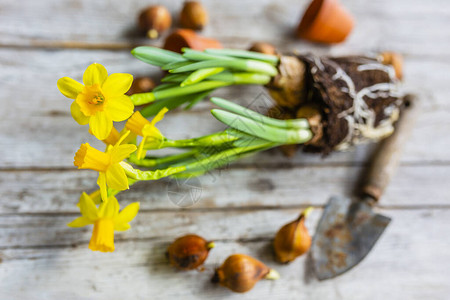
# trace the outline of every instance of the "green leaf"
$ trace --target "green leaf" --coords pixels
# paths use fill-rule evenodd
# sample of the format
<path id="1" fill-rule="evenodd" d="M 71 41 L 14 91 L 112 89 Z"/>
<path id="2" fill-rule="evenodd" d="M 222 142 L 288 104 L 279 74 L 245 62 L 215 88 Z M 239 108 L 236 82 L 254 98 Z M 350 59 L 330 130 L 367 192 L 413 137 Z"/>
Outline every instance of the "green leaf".
<path id="1" fill-rule="evenodd" d="M 154 47 L 140 46 L 142 47 L 137 47 L 132 50 L 131 54 L 138 59 L 146 63 L 161 67 L 162 66 L 167 64 L 171 62 L 180 61 L 186 60 L 180 54 L 170 51 Z"/>
<path id="2" fill-rule="evenodd" d="M 225 68 L 207 68 L 203 69 L 200 69 L 195 71 L 188 76 L 180 85 L 181 87 L 199 82 L 208 77 L 219 73 L 225 70 L 223 69 Z"/>
<path id="3" fill-rule="evenodd" d="M 250 51 L 234 49 L 206 49 L 205 52 L 211 54 L 229 56 L 234 57 L 251 59 L 263 61 L 268 62 L 274 65 L 278 65 L 279 59 L 276 55 L 269 55 L 261 53 Z"/>
<path id="4" fill-rule="evenodd" d="M 244 116 L 253 120 L 267 125 L 281 128 L 292 129 L 308 129 L 309 125 L 308 120 L 304 119 L 280 120 L 268 117 L 258 113 L 250 109 L 234 103 L 230 101 L 217 97 L 213 97 L 209 100 L 216 105 L 231 112 L 239 115 Z"/>
<path id="5" fill-rule="evenodd" d="M 231 69 L 236 70 L 259 73 L 268 74 L 266 75 L 274 76 L 278 74 L 278 70 L 272 65 L 268 63 L 254 60 L 239 59 L 237 58 L 235 59 L 223 59 L 209 60 L 197 62 L 171 69 L 170 72 L 173 73 L 178 73 L 199 70 L 197 69 L 222 67 Z"/>
<path id="6" fill-rule="evenodd" d="M 231 127 L 257 137 L 280 144 L 298 144 L 306 142 L 312 138 L 312 134 L 310 130 L 306 129 L 286 129 L 270 126 L 256 121 L 246 117 L 221 110 L 213 109 L 211 112 L 219 121 Z"/>

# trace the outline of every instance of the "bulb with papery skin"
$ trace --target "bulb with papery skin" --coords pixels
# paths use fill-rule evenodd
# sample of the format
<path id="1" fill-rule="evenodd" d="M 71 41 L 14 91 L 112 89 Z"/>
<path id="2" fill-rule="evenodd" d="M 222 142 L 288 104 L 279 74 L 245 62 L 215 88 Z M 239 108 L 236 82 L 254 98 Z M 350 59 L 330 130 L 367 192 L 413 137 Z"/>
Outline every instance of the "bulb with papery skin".
<path id="1" fill-rule="evenodd" d="M 156 5 L 145 8 L 147 9 L 142 10 L 139 16 L 138 21 L 139 26 L 141 30 L 145 32 L 148 38 L 155 39 L 159 37 L 161 33 L 169 29 L 172 23 L 172 19 L 170 13 L 167 8 L 161 5 Z"/>
<path id="2" fill-rule="evenodd" d="M 242 254 L 235 254 L 228 257 L 220 267 L 216 269 L 212 282 L 217 283 L 230 289 L 235 292 L 244 293 L 252 289 L 256 283 L 262 279 L 268 279 L 275 280 L 279 278 L 279 274 L 275 270 L 271 269 L 263 263 L 256 259 L 250 256 Z"/>
<path id="3" fill-rule="evenodd" d="M 167 254 L 170 264 L 181 270 L 189 270 L 196 269 L 202 265 L 207 258 L 210 250 L 216 245 L 212 242 L 209 242 L 197 235 L 190 234 L 177 239 L 168 247 Z"/>
<path id="4" fill-rule="evenodd" d="M 273 244 L 276 260 L 282 263 L 287 263 L 291 262 L 308 251 L 311 245 L 311 237 L 304 223 L 306 217 L 309 213 L 312 208 L 309 208 L 302 212 L 298 219 L 291 222 L 283 226 L 277 233 L 274 240 Z"/>
<path id="5" fill-rule="evenodd" d="M 196 30 L 200 30 L 204 28 L 208 22 L 209 18 L 208 13 L 204 7 L 200 2 L 196 1 L 186 1 L 181 12 L 180 17 L 180 22 L 183 28 L 186 28 Z"/>
<path id="6" fill-rule="evenodd" d="M 276 55 L 277 53 L 276 47 L 272 45 L 272 44 L 264 42 L 255 42 L 249 49 L 249 51 L 257 52 L 269 55 Z"/>

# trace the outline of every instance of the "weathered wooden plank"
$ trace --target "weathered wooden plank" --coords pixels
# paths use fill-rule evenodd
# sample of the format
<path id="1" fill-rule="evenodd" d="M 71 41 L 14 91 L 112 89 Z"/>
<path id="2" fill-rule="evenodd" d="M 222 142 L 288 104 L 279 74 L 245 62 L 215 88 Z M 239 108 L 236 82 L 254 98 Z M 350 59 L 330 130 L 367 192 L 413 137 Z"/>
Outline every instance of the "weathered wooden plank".
<path id="1" fill-rule="evenodd" d="M 260 210 L 250 208 L 238 210 L 216 210 L 207 212 L 197 211 L 140 212 L 137 218 L 132 224 L 134 229 L 117 235 L 117 240 L 128 239 L 149 239 L 173 237 L 180 233 L 180 229 L 185 232 L 196 232 L 209 238 L 230 240 L 262 238 L 268 236 L 280 226 L 296 216 L 301 209 L 267 210 Z M 87 227 L 76 229 L 70 228 L 65 225 L 78 215 L 71 213 L 67 214 L 59 213 L 60 214 L 16 215 L 0 215 L 0 227 L 2 231 L 0 238 L 0 248 L 60 246 L 71 246 L 84 243 L 90 239 L 91 229 Z M 317 210 L 314 218 L 312 217 L 310 221 L 316 220 L 321 210 Z"/>
<path id="2" fill-rule="evenodd" d="M 134 229 L 127 232 L 117 234 L 117 240 L 131 240 L 163 238 L 172 237 L 185 232 L 195 232 L 210 238 L 222 240 L 234 240 L 257 239 L 272 236 L 281 225 L 294 218 L 305 207 L 299 204 L 297 208 L 264 209 L 252 207 L 238 209 L 199 211 L 194 210 L 164 211 L 141 211 L 132 225 Z M 87 227 L 76 229 L 70 228 L 65 225 L 79 215 L 79 213 L 35 214 L 0 215 L 0 227 L 2 231 L 0 238 L 0 249 L 57 246 L 74 246 L 85 243 L 90 240 L 91 228 Z M 322 209 L 317 209 L 310 219 L 311 224 L 316 224 Z M 381 212 L 394 217 L 398 210 L 381 209 Z M 448 215 L 448 209 L 440 208 L 439 214 Z M 401 213 L 404 217 L 409 219 L 410 213 Z"/>
<path id="3" fill-rule="evenodd" d="M 87 141 L 95 144 L 94 139 L 87 134 L 86 127 L 80 127 L 72 119 L 68 112 L 71 101 L 62 96 L 56 89 L 56 80 L 64 75 L 79 79 L 87 65 L 95 61 L 105 64 L 111 72 L 129 72 L 135 74 L 144 74 L 148 72 L 158 77 L 159 71 L 133 59 L 127 51 L 85 51 L 81 50 L 61 51 L 42 51 L 0 49 L 0 60 L 3 64 L 0 80 L 4 88 L 0 90 L 0 98 L 5 104 L 0 112 L 0 126 L 4 129 L 0 134 L 0 146 L 3 150 L 0 159 L 0 168 L 45 167 L 66 167 L 71 166 L 73 155 L 80 143 Z M 449 88 L 446 80 L 450 67 L 450 62 L 440 62 L 434 59 L 410 59 L 407 63 L 407 89 L 418 92 L 422 97 L 424 109 L 404 156 L 403 161 L 448 161 L 449 157 L 446 150 L 450 144 L 450 138 L 446 133 L 450 122 L 447 116 Z M 224 127 L 209 115 L 209 110 L 212 106 L 206 100 L 191 112 L 175 111 L 160 124 L 166 135 L 172 138 L 183 138 L 209 133 Z M 246 87 L 222 88 L 216 95 L 235 100 L 244 105 L 252 103 L 257 106 L 266 105 L 267 97 L 262 87 Z M 360 162 L 366 159 L 366 151 L 363 147 L 356 152 L 338 153 L 328 158 L 324 163 L 337 162 Z M 292 161 L 297 164 L 308 162 L 323 163 L 318 155 L 299 155 Z M 292 163 L 280 155 L 265 155 L 274 163 Z M 258 159 L 264 161 L 269 159 Z"/>
<path id="4" fill-rule="evenodd" d="M 138 184 L 118 196 L 123 206 L 131 202 L 141 201 L 141 209 L 148 211 L 185 208 L 198 209 L 261 207 L 289 207 L 301 205 L 324 205 L 331 195 L 352 195 L 361 171 L 360 167 L 335 166 L 270 168 L 260 167 L 229 168 L 185 181 L 179 180 L 179 188 L 176 180 L 163 180 Z M 76 213 L 79 209 L 75 206 L 82 191 L 91 191 L 96 188 L 96 176 L 94 171 L 13 171 L 0 173 L 0 214 L 38 213 Z M 402 166 L 399 170 L 382 199 L 380 203 L 383 207 L 416 206 L 449 206 L 450 190 L 443 188 L 446 179 L 450 177 L 450 166 Z M 184 198 L 174 196 L 174 192 L 185 193 Z"/>
<path id="5" fill-rule="evenodd" d="M 208 36 L 214 36 L 229 46 L 247 47 L 251 40 L 264 40 L 272 42 L 284 50 L 297 49 L 322 52 L 335 51 L 389 49 L 403 52 L 424 55 L 447 55 L 450 45 L 448 32 L 444 30 L 450 11 L 448 3 L 442 0 L 435 0 L 432 5 L 419 0 L 411 1 L 373 1 L 363 4 L 358 0 L 344 1 L 345 6 L 355 15 L 357 25 L 353 34 L 347 42 L 332 49 L 296 40 L 291 36 L 308 2 L 291 0 L 280 2 L 267 0 L 255 2 L 250 0 L 224 1 L 204 1 L 212 20 L 203 33 Z M 0 12 L 0 43 L 4 45 L 82 47 L 129 47 L 133 44 L 150 43 L 141 37 L 136 33 L 136 16 L 141 9 L 151 3 L 138 0 L 124 2 L 117 0 L 93 3 L 86 0 L 71 0 L 59 1 L 55 0 L 37 1 L 27 0 L 19 3 L 15 1 L 3 1 Z M 164 2 L 174 16 L 178 15 L 183 2 L 172 0 Z"/>
<path id="6" fill-rule="evenodd" d="M 129 232 L 126 241 L 118 242 L 116 251 L 108 255 L 90 252 L 86 244 L 65 248 L 4 249 L 0 252 L 2 260 L 0 271 L 0 295 L 2 299 L 101 299 L 110 298 L 157 299 L 190 298 L 203 299 L 300 299 L 444 299 L 450 291 L 446 260 L 450 259 L 449 251 L 450 241 L 444 237 L 449 224 L 449 210 L 397 210 L 385 212 L 393 217 L 393 222 L 370 253 L 356 268 L 333 280 L 318 282 L 313 278 L 305 256 L 288 265 L 279 265 L 273 261 L 270 243 L 277 226 L 294 217 L 296 211 L 286 211 L 282 213 L 250 213 L 245 216 L 254 223 L 254 228 L 244 227 L 235 219 L 229 219 L 226 223 L 222 218 L 196 219 L 197 226 L 183 226 L 175 218 L 173 228 L 164 233 L 164 237 L 155 239 L 132 240 Z M 246 253 L 254 256 L 280 272 L 281 278 L 276 282 L 266 281 L 259 282 L 252 291 L 244 295 L 234 294 L 222 287 L 211 285 L 210 280 L 214 269 L 229 255 L 234 253 Z M 174 237 L 191 231 L 212 239 L 226 239 L 217 241 L 217 247 L 211 251 L 203 272 L 177 272 L 167 264 L 164 254 L 166 247 Z M 152 225 L 153 237 L 162 231 L 161 224 L 155 224 L 151 217 L 147 222 Z M 238 236 L 246 238 L 262 238 L 254 241 L 232 241 Z M 141 225 L 134 224 L 132 231 L 141 231 Z M 42 234 L 48 233 L 48 229 L 42 228 Z M 312 219 L 316 219 L 319 212 L 315 212 Z M 309 222 L 308 226 L 314 228 L 314 222 Z M 84 239 L 88 238 L 88 233 L 83 233 Z M 54 226 L 61 226 L 56 221 Z"/>

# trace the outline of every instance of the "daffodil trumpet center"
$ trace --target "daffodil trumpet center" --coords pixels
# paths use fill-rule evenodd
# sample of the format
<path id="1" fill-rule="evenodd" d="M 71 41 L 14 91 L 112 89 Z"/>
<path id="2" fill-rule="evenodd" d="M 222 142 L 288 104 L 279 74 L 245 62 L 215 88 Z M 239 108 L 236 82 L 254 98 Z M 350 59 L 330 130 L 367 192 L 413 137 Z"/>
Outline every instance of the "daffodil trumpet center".
<path id="1" fill-rule="evenodd" d="M 76 153 L 74 159 L 74 165 L 81 169 L 91 169 L 100 172 L 106 172 L 111 164 L 111 156 L 108 154 L 100 151 L 92 147 L 87 143 L 81 145 L 79 150 Z"/>
<path id="2" fill-rule="evenodd" d="M 98 111 L 103 111 L 107 100 L 101 88 L 98 84 L 95 84 L 91 86 L 85 86 L 82 92 L 78 95 L 76 100 L 82 112 L 87 116 L 91 116 L 95 115 Z"/>
<path id="3" fill-rule="evenodd" d="M 94 223 L 94 227 L 93 231 L 89 245 L 89 249 L 94 251 L 109 252 L 113 252 L 115 248 L 114 243 L 114 222 L 112 218 L 100 218 Z"/>
<path id="4" fill-rule="evenodd" d="M 99 105 L 104 103 L 105 98 L 98 84 L 95 84 L 95 85 L 87 87 L 85 87 L 85 89 L 87 93 L 90 97 L 87 98 L 88 103 L 94 105 Z"/>

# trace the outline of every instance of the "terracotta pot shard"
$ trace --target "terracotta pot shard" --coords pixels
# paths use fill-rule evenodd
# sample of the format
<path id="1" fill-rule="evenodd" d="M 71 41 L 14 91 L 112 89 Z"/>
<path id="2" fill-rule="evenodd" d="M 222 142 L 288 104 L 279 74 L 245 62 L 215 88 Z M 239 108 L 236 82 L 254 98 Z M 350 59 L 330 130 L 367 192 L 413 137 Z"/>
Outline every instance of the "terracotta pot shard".
<path id="1" fill-rule="evenodd" d="M 206 38 L 196 34 L 195 31 L 188 29 L 178 29 L 167 37 L 164 45 L 164 49 L 180 53 L 182 48 L 187 47 L 196 50 L 202 51 L 209 48 L 222 48 L 220 42 L 214 39 Z"/>
<path id="2" fill-rule="evenodd" d="M 338 0 L 313 0 L 305 12 L 296 32 L 297 36 L 310 41 L 324 43 L 338 43 L 344 41 L 354 27 L 354 20 L 352 16 L 341 4 Z"/>

